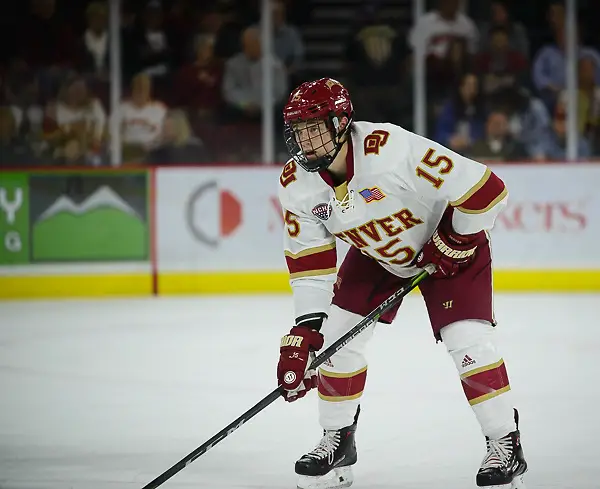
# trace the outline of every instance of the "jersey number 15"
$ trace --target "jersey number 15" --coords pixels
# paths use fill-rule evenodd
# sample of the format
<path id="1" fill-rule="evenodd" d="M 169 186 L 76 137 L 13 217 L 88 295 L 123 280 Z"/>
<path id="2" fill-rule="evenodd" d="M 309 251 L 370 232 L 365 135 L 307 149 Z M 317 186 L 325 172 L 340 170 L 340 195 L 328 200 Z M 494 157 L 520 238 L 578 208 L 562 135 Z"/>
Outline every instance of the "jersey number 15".
<path id="1" fill-rule="evenodd" d="M 449 157 L 441 155 L 435 157 L 435 151 L 433 148 L 429 148 L 423 157 L 420 163 L 421 163 L 431 169 L 438 169 L 438 174 L 444 175 L 450 173 L 454 167 L 454 163 Z M 444 182 L 443 178 L 434 175 L 420 166 L 417 166 L 416 171 L 417 176 L 426 180 L 432 184 L 438 190 Z"/>

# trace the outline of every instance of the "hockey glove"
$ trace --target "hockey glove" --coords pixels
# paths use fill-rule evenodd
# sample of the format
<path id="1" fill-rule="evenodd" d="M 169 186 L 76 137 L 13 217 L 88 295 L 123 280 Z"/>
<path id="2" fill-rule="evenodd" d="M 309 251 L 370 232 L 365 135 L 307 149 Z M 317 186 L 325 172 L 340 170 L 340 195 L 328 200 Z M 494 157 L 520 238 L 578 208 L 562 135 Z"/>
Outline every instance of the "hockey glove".
<path id="1" fill-rule="evenodd" d="M 279 384 L 284 386 L 284 397 L 289 403 L 305 396 L 310 389 L 317 387 L 318 378 L 316 370 L 309 370 L 308 367 L 315 357 L 314 352 L 322 348 L 324 341 L 323 335 L 317 330 L 304 326 L 294 326 L 289 334 L 284 336 L 281 341 L 279 362 L 277 369 L 277 376 Z"/>
<path id="2" fill-rule="evenodd" d="M 476 257 L 477 247 L 485 241 L 485 233 L 481 232 L 469 235 L 462 235 L 455 232 L 452 228 L 451 219 L 447 220 L 443 219 L 431 238 L 425 244 L 417 257 L 416 266 L 421 267 L 430 263 L 436 265 L 436 270 L 432 276 L 438 278 L 448 278 L 453 276 L 470 265 Z"/>

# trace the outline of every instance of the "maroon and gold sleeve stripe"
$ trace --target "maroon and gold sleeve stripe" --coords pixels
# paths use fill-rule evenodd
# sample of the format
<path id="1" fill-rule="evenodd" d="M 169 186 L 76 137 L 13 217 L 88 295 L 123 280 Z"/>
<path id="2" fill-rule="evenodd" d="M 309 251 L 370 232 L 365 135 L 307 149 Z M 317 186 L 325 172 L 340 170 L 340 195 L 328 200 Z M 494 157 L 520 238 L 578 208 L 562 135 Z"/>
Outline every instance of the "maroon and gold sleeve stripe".
<path id="1" fill-rule="evenodd" d="M 284 251 L 288 269 L 290 274 L 290 278 L 297 278 L 332 274 L 337 272 L 336 264 L 337 260 L 335 242 L 320 246 L 306 249 L 294 254 L 288 251 Z"/>
<path id="2" fill-rule="evenodd" d="M 507 190 L 502 180 L 498 177 L 488 168 L 479 182 L 475 185 L 460 198 L 450 203 L 452 206 L 465 213 L 472 214 L 478 214 L 486 212 L 503 200 L 507 194 Z"/>

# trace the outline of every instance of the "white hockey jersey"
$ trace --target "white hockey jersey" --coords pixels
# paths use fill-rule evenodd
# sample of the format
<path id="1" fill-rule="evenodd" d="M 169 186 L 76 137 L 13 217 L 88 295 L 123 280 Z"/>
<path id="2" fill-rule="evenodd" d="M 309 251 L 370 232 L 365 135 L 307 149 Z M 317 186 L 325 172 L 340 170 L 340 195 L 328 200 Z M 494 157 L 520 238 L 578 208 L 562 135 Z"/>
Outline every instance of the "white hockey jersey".
<path id="1" fill-rule="evenodd" d="M 432 235 L 448 206 L 454 206 L 452 225 L 457 234 L 470 234 L 492 228 L 497 216 L 506 203 L 507 191 L 502 181 L 484 165 L 464 157 L 435 142 L 388 123 L 354 122 L 352 129 L 347 158 L 347 182 L 335 188 L 327 172 L 307 172 L 290 160 L 283 168 L 280 179 L 279 196 L 285 220 L 284 250 L 293 292 L 296 317 L 321 312 L 328 312 L 333 294 L 333 285 L 336 280 L 336 237 L 345 241 L 379 262 L 387 270 L 401 277 L 411 277 L 421 271 L 412 264 L 423 246 Z"/>
<path id="2" fill-rule="evenodd" d="M 132 101 L 126 101 L 121 104 L 121 111 L 123 130 L 123 142 L 131 144 L 151 145 L 159 140 L 162 132 L 165 119 L 167 115 L 167 109 L 165 105 L 157 101 L 151 101 L 142 107 L 136 106 Z"/>

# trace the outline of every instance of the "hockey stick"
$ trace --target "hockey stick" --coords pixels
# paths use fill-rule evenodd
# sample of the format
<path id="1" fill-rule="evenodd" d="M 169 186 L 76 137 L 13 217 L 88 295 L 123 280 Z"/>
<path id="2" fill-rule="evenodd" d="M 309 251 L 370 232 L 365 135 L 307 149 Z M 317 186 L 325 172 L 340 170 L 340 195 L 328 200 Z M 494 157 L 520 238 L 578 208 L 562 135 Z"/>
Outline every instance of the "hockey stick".
<path id="1" fill-rule="evenodd" d="M 313 360 L 309 367 L 312 371 L 317 368 L 367 328 L 378 321 L 381 316 L 400 301 L 424 279 L 436 270 L 433 265 L 425 265 L 425 270 L 414 277 L 358 323 L 354 327 L 332 344 Z M 155 489 L 171 478 L 236 430 L 276 400 L 282 395 L 282 386 L 279 386 L 256 404 L 203 444 L 141 489 Z"/>

